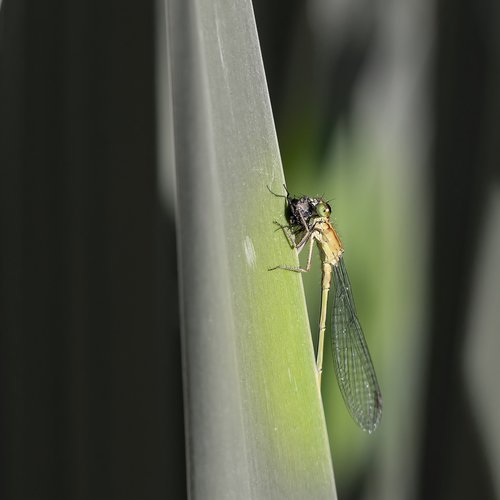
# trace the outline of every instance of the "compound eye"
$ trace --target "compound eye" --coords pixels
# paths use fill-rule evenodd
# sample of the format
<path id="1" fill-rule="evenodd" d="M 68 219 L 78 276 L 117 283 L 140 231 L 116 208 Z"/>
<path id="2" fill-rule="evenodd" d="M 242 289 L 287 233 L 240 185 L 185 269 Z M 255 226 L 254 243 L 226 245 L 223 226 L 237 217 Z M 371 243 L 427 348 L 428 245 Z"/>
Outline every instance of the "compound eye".
<path id="1" fill-rule="evenodd" d="M 324 217 L 330 217 L 331 213 L 331 207 L 325 202 L 321 202 L 317 205 L 316 210 L 319 216 Z"/>

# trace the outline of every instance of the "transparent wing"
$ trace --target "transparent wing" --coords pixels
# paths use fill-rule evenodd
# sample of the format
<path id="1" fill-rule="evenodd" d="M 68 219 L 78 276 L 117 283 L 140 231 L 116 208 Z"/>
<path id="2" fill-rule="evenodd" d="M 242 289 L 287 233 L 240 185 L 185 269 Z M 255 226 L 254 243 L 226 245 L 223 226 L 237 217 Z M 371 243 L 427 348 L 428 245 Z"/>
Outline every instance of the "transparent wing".
<path id="1" fill-rule="evenodd" d="M 334 274 L 334 285 L 335 289 L 332 318 L 332 337 L 334 365 L 339 386 L 346 405 L 352 417 L 360 427 L 370 433 L 375 430 L 381 418 L 382 406 L 382 397 L 369 351 L 357 316 L 350 283 L 342 257 L 337 264 L 333 266 Z"/>

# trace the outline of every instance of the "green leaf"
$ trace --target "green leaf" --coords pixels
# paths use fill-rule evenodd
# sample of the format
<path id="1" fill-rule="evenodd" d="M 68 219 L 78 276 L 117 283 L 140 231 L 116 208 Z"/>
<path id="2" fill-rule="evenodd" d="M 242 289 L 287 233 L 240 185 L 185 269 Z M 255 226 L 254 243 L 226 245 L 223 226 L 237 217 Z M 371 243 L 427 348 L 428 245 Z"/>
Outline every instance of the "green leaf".
<path id="1" fill-rule="evenodd" d="M 322 404 L 316 380 L 313 349 L 300 274 L 277 270 L 270 272 L 269 268 L 278 264 L 297 264 L 296 254 L 272 220 L 283 221 L 284 200 L 270 193 L 267 186 L 276 192 L 283 192 L 283 174 L 252 9 L 249 1 L 170 0 L 167 11 L 168 51 L 170 65 L 177 192 L 176 210 L 179 262 L 189 491 L 192 498 L 336 498 L 334 478 Z"/>

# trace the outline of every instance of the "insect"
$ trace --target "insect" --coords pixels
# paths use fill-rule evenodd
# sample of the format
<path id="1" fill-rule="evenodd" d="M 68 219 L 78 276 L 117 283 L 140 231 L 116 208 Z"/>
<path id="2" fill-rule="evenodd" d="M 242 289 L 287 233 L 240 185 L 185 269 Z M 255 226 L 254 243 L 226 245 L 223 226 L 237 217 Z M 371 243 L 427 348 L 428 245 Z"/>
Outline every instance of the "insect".
<path id="1" fill-rule="evenodd" d="M 331 336 L 335 371 L 340 390 L 349 412 L 357 424 L 364 430 L 370 433 L 376 429 L 380 421 L 382 410 L 382 396 L 364 335 L 357 314 L 350 283 L 343 257 L 344 249 L 341 241 L 330 219 L 332 213 L 331 206 L 323 199 L 304 196 L 299 198 L 292 197 L 284 185 L 287 195 L 274 195 L 286 198 L 288 226 L 284 226 L 275 221 L 282 229 L 292 247 L 299 253 L 308 245 L 308 255 L 306 268 L 281 265 L 272 268 L 302 273 L 310 271 L 314 242 L 318 247 L 322 264 L 322 284 L 318 347 L 316 363 L 318 383 L 321 387 L 324 344 L 329 293 L 333 282 L 333 296 Z"/>

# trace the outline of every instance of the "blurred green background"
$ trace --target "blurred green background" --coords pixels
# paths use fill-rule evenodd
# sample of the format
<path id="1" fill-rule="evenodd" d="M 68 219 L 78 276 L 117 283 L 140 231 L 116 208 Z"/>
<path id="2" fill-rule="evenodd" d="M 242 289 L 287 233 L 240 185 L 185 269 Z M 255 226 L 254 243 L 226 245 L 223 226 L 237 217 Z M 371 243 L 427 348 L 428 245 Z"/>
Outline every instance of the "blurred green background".
<path id="1" fill-rule="evenodd" d="M 494 387 L 498 374 L 495 359 L 500 352 L 500 274 L 496 259 L 500 253 L 499 142 L 500 118 L 499 45 L 500 8 L 492 2 L 411 1 L 385 2 L 311 0 L 286 2 L 254 1 L 259 32 L 288 188 L 292 194 L 321 195 L 332 201 L 334 220 L 345 246 L 345 257 L 359 313 L 385 397 L 382 424 L 373 437 L 360 433 L 348 417 L 335 382 L 327 352 L 323 393 L 339 498 L 500 498 L 500 392 Z M 314 258 L 315 271 L 304 277 L 312 330 L 317 335 L 320 289 L 319 257 Z"/>

